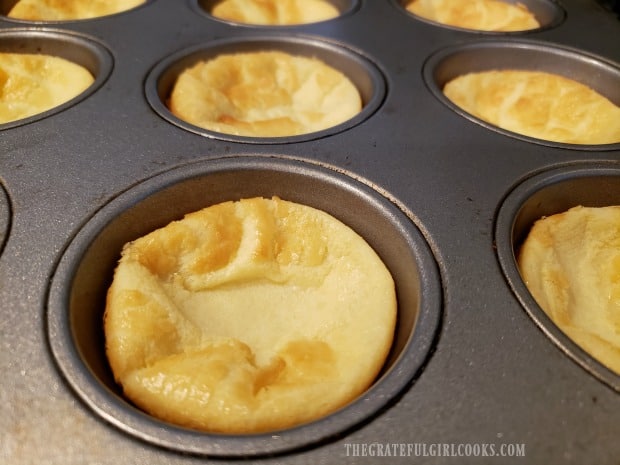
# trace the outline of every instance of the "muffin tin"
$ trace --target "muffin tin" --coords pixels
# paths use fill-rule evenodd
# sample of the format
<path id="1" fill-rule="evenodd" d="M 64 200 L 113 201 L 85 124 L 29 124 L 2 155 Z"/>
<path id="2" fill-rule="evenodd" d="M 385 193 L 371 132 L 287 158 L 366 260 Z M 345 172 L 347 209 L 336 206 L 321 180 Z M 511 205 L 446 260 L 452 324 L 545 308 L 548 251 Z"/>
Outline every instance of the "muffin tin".
<path id="1" fill-rule="evenodd" d="M 548 321 L 526 290 L 515 267 L 514 254 L 527 228 L 538 217 L 577 204 L 620 204 L 620 145 L 587 146 L 547 143 L 495 129 L 460 113 L 438 91 L 449 75 L 478 67 L 527 64 L 585 80 L 618 104 L 620 50 L 617 46 L 620 22 L 595 1 L 535 2 L 553 10 L 544 28 L 523 33 L 480 33 L 439 26 L 405 13 L 401 2 L 335 1 L 343 16 L 311 25 L 276 27 L 239 25 L 214 19 L 205 11 L 210 2 L 154 0 L 131 11 L 93 20 L 31 23 L 0 17 L 0 49 L 47 50 L 86 65 L 96 76 L 96 84 L 79 98 L 37 117 L 0 126 L 0 269 L 2 402 L 8 407 L 0 419 L 3 438 L 0 455 L 5 463 L 189 464 L 194 463 L 375 463 L 378 457 L 358 456 L 372 443 L 418 445 L 382 459 L 382 463 L 482 463 L 616 463 L 620 448 L 615 433 L 620 416 L 619 378 L 580 350 Z M 366 393 L 334 414 L 307 425 L 267 434 L 233 436 L 199 433 L 158 421 L 129 405 L 114 383 L 104 357 L 101 323 L 105 294 L 121 244 L 190 211 L 222 200 L 271 194 L 327 210 L 355 229 L 374 246 L 395 277 L 399 302 L 398 326 L 393 348 L 382 374 Z M 363 114 L 340 126 L 304 137 L 255 139 L 211 134 L 176 120 L 163 105 L 173 76 L 189 62 L 218 52 L 274 47 L 322 57 L 341 69 L 359 86 L 365 103 Z M 449 457 L 429 447 L 434 445 L 524 444 L 524 457 Z"/>

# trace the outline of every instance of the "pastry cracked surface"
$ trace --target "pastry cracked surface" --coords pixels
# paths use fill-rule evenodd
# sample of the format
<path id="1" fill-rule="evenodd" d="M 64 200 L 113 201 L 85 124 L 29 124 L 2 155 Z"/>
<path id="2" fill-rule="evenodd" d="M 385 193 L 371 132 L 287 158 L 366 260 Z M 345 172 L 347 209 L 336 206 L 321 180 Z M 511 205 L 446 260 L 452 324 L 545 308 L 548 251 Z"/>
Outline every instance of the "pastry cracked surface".
<path id="1" fill-rule="evenodd" d="M 518 254 L 518 263 L 523 278 L 533 297 L 558 327 L 587 352 L 620 375 L 620 206 L 613 206 L 596 208 L 579 206 L 562 213 L 540 219 L 533 226 Z"/>
<path id="2" fill-rule="evenodd" d="M 407 4 L 406 9 L 419 16 L 442 24 L 474 30 L 503 32 L 528 30 L 540 27 L 538 20 L 523 4 L 497 0 L 415 0 Z"/>
<path id="3" fill-rule="evenodd" d="M 494 70 L 476 73 L 471 73 L 456 77 L 445 85 L 443 91 L 447 98 L 464 110 L 481 119 L 504 129 L 535 138 L 558 142 L 578 144 L 606 144 L 620 142 L 620 108 L 603 96 L 581 83 L 558 75 L 537 71 L 513 70 Z"/>
<path id="4" fill-rule="evenodd" d="M 159 418 L 188 427 L 214 432 L 243 433 L 275 430 L 311 421 L 339 408 L 361 394 L 377 376 L 391 347 L 396 317 L 396 299 L 392 276 L 370 246 L 352 230 L 321 210 L 282 200 L 255 198 L 215 205 L 189 215 L 126 245 L 108 293 L 105 317 L 106 351 L 116 380 L 122 385 L 125 395 L 139 407 Z"/>
<path id="5" fill-rule="evenodd" d="M 362 105 L 361 97 L 356 87 L 345 75 L 317 59 L 292 55 L 275 51 L 221 55 L 209 61 L 203 61 L 180 73 L 167 103 L 172 113 L 191 124 L 217 132 L 236 135 L 260 137 L 277 137 L 298 135 L 323 130 L 341 123 L 351 118 L 361 111 Z"/>
<path id="6" fill-rule="evenodd" d="M 0 53 L 0 123 L 6 123 L 26 118 L 46 111 L 65 103 L 83 92 L 94 82 L 94 78 L 88 70 L 77 64 L 62 58 L 43 54 Z"/>
<path id="7" fill-rule="evenodd" d="M 212 8 L 211 13 L 215 17 L 226 20 L 249 24 L 262 25 L 290 25 L 311 23 L 338 17 L 340 12 L 329 1 L 323 0 L 224 0 L 219 2 Z"/>
<path id="8" fill-rule="evenodd" d="M 26 20 L 43 21 L 56 21 L 89 19 L 119 13 L 136 7 L 144 3 L 146 0 L 19 0 L 12 8 L 7 15 L 9 17 Z"/>

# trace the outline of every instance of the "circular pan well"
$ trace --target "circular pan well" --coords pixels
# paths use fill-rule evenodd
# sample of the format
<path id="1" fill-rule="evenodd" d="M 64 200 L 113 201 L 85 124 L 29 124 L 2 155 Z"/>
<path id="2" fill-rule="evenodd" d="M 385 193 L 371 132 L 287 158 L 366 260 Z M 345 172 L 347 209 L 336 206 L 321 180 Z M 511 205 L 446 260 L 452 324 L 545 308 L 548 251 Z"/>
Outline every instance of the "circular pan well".
<path id="1" fill-rule="evenodd" d="M 47 23 L 58 24 L 72 22 L 78 22 L 94 20 L 111 17 L 129 12 L 142 7 L 150 3 L 155 0 L 146 0 L 141 4 L 131 8 L 106 15 L 89 18 L 65 20 L 29 20 L 14 18 L 7 16 L 18 0 L 0 0 L 0 14 L 4 18 L 11 21 L 27 24 L 38 23 L 36 24 Z"/>
<path id="2" fill-rule="evenodd" d="M 344 16 L 352 13 L 358 9 L 360 0 L 326 0 L 330 3 L 338 10 L 340 16 L 331 19 L 310 23 L 306 23 L 287 25 L 263 25 L 224 20 L 216 17 L 211 14 L 212 9 L 223 0 L 191 0 L 192 7 L 201 14 L 207 15 L 210 18 L 219 21 L 225 22 L 233 25 L 240 26 L 263 28 L 276 28 L 299 27 L 307 25 L 316 24 L 320 22 L 335 20 Z"/>
<path id="3" fill-rule="evenodd" d="M 95 92 L 105 81 L 111 72 L 113 65 L 113 58 L 107 49 L 100 43 L 86 36 L 63 31 L 40 29 L 10 29 L 0 31 L 0 53 L 16 53 L 43 54 L 59 57 L 75 63 L 87 69 L 94 77 L 94 82 L 83 92 L 69 101 L 48 110 L 29 117 L 5 123 L 0 125 L 0 130 L 16 127 L 36 121 L 60 112 L 75 105 Z"/>
<path id="4" fill-rule="evenodd" d="M 557 2 L 553 0 L 502 0 L 506 3 L 523 5 L 532 13 L 540 25 L 538 28 L 518 31 L 493 31 L 479 30 L 459 27 L 445 24 L 422 17 L 411 12 L 406 9 L 407 5 L 413 0 L 392 0 L 397 6 L 400 9 L 410 16 L 423 22 L 439 27 L 456 30 L 481 34 L 502 35 L 508 35 L 523 34 L 550 28 L 555 27 L 562 23 L 565 17 L 565 12 Z"/>
<path id="5" fill-rule="evenodd" d="M 166 120 L 185 130 L 208 137 L 230 141 L 261 144 L 290 143 L 317 139 L 338 133 L 359 124 L 376 111 L 383 102 L 386 91 L 385 81 L 381 72 L 370 60 L 358 53 L 343 47 L 314 38 L 273 36 L 269 37 L 238 38 L 224 39 L 194 46 L 176 53 L 159 62 L 150 72 L 145 83 L 147 100 L 155 111 Z M 284 137 L 245 137 L 211 131 L 191 124 L 173 115 L 166 105 L 167 100 L 178 76 L 183 70 L 192 66 L 200 61 L 212 59 L 221 54 L 256 52 L 267 50 L 279 51 L 295 55 L 317 58 L 346 75 L 358 89 L 362 99 L 362 111 L 352 118 L 342 123 L 327 129 L 311 133 Z"/>
<path id="6" fill-rule="evenodd" d="M 598 92 L 616 105 L 620 106 L 620 69 L 617 65 L 602 58 L 584 53 L 574 49 L 532 41 L 487 40 L 467 43 L 442 49 L 430 56 L 424 65 L 423 72 L 424 79 L 431 92 L 446 106 L 462 116 L 489 129 L 514 138 L 542 145 L 570 149 L 595 151 L 620 149 L 620 143 L 594 145 L 561 143 L 530 137 L 506 130 L 477 118 L 451 102 L 443 93 L 442 89 L 446 83 L 457 77 L 468 73 L 507 69 L 515 69 L 546 72 L 563 76 L 581 83 Z"/>
<path id="7" fill-rule="evenodd" d="M 0 255 L 2 252 L 5 244 L 9 233 L 11 221 L 11 210 L 8 196 L 5 190 L 0 183 Z"/>
<path id="8" fill-rule="evenodd" d="M 214 456 L 244 456 L 276 454 L 325 442 L 364 422 L 369 421 L 405 390 L 420 373 L 433 346 L 441 315 L 441 283 L 434 257 L 420 232 L 407 214 L 366 184 L 330 168 L 285 158 L 243 156 L 218 159 L 182 166 L 151 178 L 122 193 L 94 215 L 74 237 L 60 259 L 51 282 L 47 313 L 49 344 L 59 368 L 79 397 L 104 419 L 136 438 L 184 453 Z M 394 277 L 398 302 L 398 321 L 392 348 L 381 374 L 372 386 L 357 399 L 340 410 L 319 420 L 286 430 L 254 435 L 227 435 L 198 432 L 162 422 L 140 411 L 124 399 L 121 391 L 114 381 L 105 356 L 102 323 L 106 294 L 123 245 L 190 212 L 224 201 L 257 196 L 275 196 L 321 209 L 335 216 L 356 231 L 376 250 Z"/>
<path id="9" fill-rule="evenodd" d="M 495 231 L 498 258 L 502 269 L 510 286 L 525 310 L 544 333 L 558 348 L 588 372 L 615 390 L 620 392 L 620 376 L 607 368 L 584 351 L 559 329 L 535 301 L 521 277 L 516 260 L 519 248 L 527 236 L 533 223 L 541 217 L 563 212 L 575 206 L 601 207 L 620 204 L 620 165 L 616 163 L 585 164 L 569 165 L 540 173 L 524 181 L 508 194 L 498 212 Z"/>

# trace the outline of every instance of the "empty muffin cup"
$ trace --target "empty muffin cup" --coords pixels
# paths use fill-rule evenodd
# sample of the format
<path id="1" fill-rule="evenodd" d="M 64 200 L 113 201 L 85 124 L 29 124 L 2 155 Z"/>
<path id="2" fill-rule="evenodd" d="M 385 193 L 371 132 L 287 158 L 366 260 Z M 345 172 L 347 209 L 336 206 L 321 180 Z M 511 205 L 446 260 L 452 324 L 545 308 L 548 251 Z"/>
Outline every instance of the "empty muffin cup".
<path id="1" fill-rule="evenodd" d="M 290 37 L 254 37 L 225 39 L 202 44 L 177 52 L 158 63 L 150 72 L 145 83 L 147 100 L 155 111 L 166 120 L 185 130 L 208 137 L 238 142 L 268 144 L 273 143 L 289 143 L 316 139 L 332 135 L 358 125 L 376 111 L 383 101 L 386 90 L 385 82 L 382 74 L 375 64 L 364 56 L 350 49 L 314 38 Z M 309 59 L 316 58 L 326 65 L 343 74 L 357 90 L 357 98 L 361 99 L 361 110 L 348 119 L 331 127 L 303 134 L 259 137 L 220 132 L 204 128 L 188 122 L 175 115 L 169 108 L 170 95 L 180 74 L 200 62 L 211 60 L 223 55 L 255 53 L 256 52 L 280 52 L 285 54 Z M 220 97 L 226 100 L 225 105 L 234 105 L 230 97 Z M 266 116 L 276 121 L 282 115 L 278 114 L 273 116 Z M 300 93 L 300 99 L 306 98 Z"/>
<path id="2" fill-rule="evenodd" d="M 556 325 L 538 304 L 530 292 L 521 276 L 516 257 L 534 222 L 543 217 L 565 212 L 573 207 L 602 207 L 620 205 L 620 168 L 616 163 L 584 163 L 559 167 L 535 175 L 518 184 L 506 197 L 499 208 L 496 221 L 495 232 L 498 258 L 504 274 L 510 286 L 526 312 L 550 340 L 564 353 L 595 377 L 617 391 L 620 391 L 620 376 L 615 373 L 587 353 L 562 331 Z"/>
<path id="3" fill-rule="evenodd" d="M 401 9 L 411 16 L 421 21 L 440 27 L 471 32 L 493 34 L 522 34 L 526 32 L 535 31 L 546 29 L 559 25 L 564 19 L 565 13 L 558 3 L 552 0 L 502 0 L 502 2 L 512 7 L 525 8 L 533 17 L 538 25 L 530 26 L 523 28 L 516 25 L 511 25 L 511 30 L 476 29 L 459 25 L 464 24 L 462 16 L 454 19 L 456 23 L 454 25 L 452 20 L 441 22 L 437 16 L 428 17 L 409 11 L 407 8 L 414 0 L 393 0 L 397 5 Z M 500 24 L 504 26 L 505 18 L 498 18 Z M 453 6 L 448 2 L 444 2 L 442 5 Z M 481 23 L 483 18 L 480 18 Z"/>
<path id="4" fill-rule="evenodd" d="M 335 19 L 351 13 L 359 7 L 359 0 L 321 0 L 327 6 L 312 14 L 304 13 L 303 17 L 295 17 L 303 12 L 287 12 L 290 16 L 279 17 L 276 12 L 272 10 L 273 5 L 263 2 L 255 2 L 264 8 L 258 8 L 258 12 L 252 14 L 247 12 L 247 6 L 240 2 L 233 1 L 232 9 L 225 11 L 225 16 L 214 14 L 214 9 L 225 0 L 195 0 L 191 3 L 197 11 L 214 19 L 237 25 L 244 25 L 254 27 L 278 27 L 297 26 Z M 304 5 L 304 0 L 300 0 L 298 6 L 301 11 L 309 6 Z M 287 3 L 282 6 L 287 8 Z M 242 12 L 245 6 L 246 11 Z"/>
<path id="5" fill-rule="evenodd" d="M 44 55 L 61 58 L 77 65 L 92 75 L 93 81 L 86 89 L 74 97 L 58 105 L 36 114 L 0 124 L 0 130 L 18 126 L 36 121 L 62 111 L 76 104 L 96 91 L 108 77 L 112 69 L 113 60 L 111 55 L 105 47 L 95 40 L 83 35 L 61 31 L 41 29 L 37 30 L 27 29 L 9 29 L 0 31 L 0 53 Z"/>
<path id="6" fill-rule="evenodd" d="M 468 74 L 496 70 L 540 71 L 560 76 L 584 85 L 607 99 L 616 106 L 620 106 L 620 69 L 613 62 L 571 48 L 556 46 L 534 41 L 501 41 L 477 41 L 445 48 L 432 55 L 425 63 L 423 73 L 428 88 L 446 106 L 462 116 L 493 131 L 515 138 L 538 144 L 563 148 L 583 150 L 612 150 L 620 148 L 620 143 L 584 144 L 557 142 L 528 136 L 501 128 L 465 111 L 445 96 L 443 90 L 446 84 L 456 78 Z"/>
<path id="7" fill-rule="evenodd" d="M 91 217 L 70 242 L 61 257 L 51 282 L 47 314 L 49 344 L 59 368 L 79 397 L 104 419 L 138 439 L 181 452 L 214 456 L 247 456 L 280 453 L 325 442 L 363 422 L 370 421 L 397 398 L 419 376 L 433 346 L 441 315 L 441 283 L 434 257 L 416 225 L 412 214 L 400 208 L 368 184 L 329 167 L 287 158 L 260 156 L 241 156 L 216 159 L 184 165 L 148 179 L 121 193 Z M 397 324 L 391 349 L 384 366 L 375 382 L 358 398 L 335 412 L 315 421 L 284 430 L 257 434 L 213 434 L 176 426 L 154 418 L 135 407 L 127 400 L 114 380 L 106 358 L 103 329 L 103 316 L 107 291 L 123 245 L 191 212 L 225 201 L 256 197 L 274 196 L 320 209 L 334 216 L 359 234 L 371 245 L 390 271 L 394 280 L 398 305 Z"/>

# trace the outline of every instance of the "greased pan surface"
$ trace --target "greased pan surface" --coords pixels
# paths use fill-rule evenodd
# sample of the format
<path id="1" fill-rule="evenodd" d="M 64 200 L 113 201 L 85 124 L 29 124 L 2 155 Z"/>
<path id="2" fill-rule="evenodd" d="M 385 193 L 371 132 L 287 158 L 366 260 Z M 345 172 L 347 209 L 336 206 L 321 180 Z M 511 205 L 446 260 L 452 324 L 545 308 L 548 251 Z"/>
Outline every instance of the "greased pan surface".
<path id="1" fill-rule="evenodd" d="M 587 76 L 617 102 L 620 21 L 594 1 L 562 1 L 541 30 L 508 34 L 478 33 L 437 26 L 404 12 L 400 1 L 335 2 L 344 16 L 315 24 L 283 27 L 252 27 L 213 19 L 201 9 L 210 2 L 155 0 L 128 12 L 94 20 L 32 23 L 0 17 L 0 50 L 17 42 L 28 49 L 30 39 L 55 41 L 50 47 L 86 64 L 98 77 L 97 85 L 85 95 L 44 116 L 0 128 L 0 396 L 0 462 L 10 464 L 50 464 L 375 463 L 380 459 L 368 455 L 370 443 L 406 445 L 396 456 L 380 457 L 381 463 L 617 463 L 620 452 L 617 433 L 620 411 L 617 375 L 605 371 L 549 325 L 523 288 L 514 267 L 514 250 L 531 218 L 576 203 L 619 202 L 620 150 L 617 144 L 596 147 L 541 143 L 494 130 L 455 111 L 436 94 L 436 83 L 462 65 L 475 67 L 476 53 L 487 67 L 495 55 L 503 66 L 512 49 L 524 63 L 530 50 L 542 66 L 577 66 L 566 73 Z M 124 403 L 101 358 L 101 336 L 97 327 L 102 293 L 114 259 L 111 249 L 130 236 L 206 201 L 253 194 L 281 194 L 322 207 L 342 217 L 375 245 L 399 282 L 399 331 L 388 365 L 372 389 L 344 409 L 305 429 L 246 437 L 212 437 L 157 422 Z M 249 140 L 214 137 L 170 122 L 150 101 L 158 95 L 153 79 L 176 57 L 224 43 L 244 43 L 302 44 L 305 51 L 319 45 L 366 87 L 373 110 L 337 130 L 302 139 Z M 524 444 L 525 457 L 449 457 L 430 447 L 434 445 Z M 92 310 L 78 312 L 91 298 L 95 302 Z"/>

